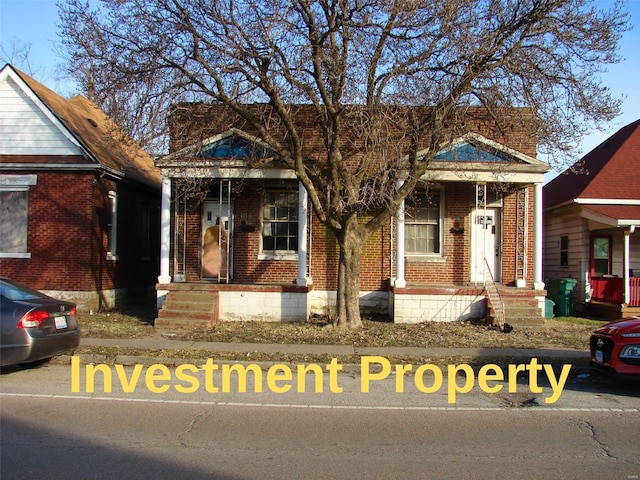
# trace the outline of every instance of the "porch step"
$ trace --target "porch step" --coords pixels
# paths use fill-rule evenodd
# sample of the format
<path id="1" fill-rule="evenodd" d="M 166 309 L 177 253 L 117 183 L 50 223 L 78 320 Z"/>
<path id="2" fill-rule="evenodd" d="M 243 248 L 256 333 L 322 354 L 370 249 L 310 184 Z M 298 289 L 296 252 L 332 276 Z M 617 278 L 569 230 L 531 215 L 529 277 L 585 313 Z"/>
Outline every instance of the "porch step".
<path id="1" fill-rule="evenodd" d="M 161 310 L 158 311 L 158 316 L 155 321 L 155 327 L 162 329 L 182 329 L 207 328 L 214 324 L 218 321 L 218 292 L 212 292 L 191 291 L 179 290 L 172 290 L 168 292 Z"/>
<path id="2" fill-rule="evenodd" d="M 519 330 L 535 330 L 544 328 L 545 322 L 538 305 L 538 301 L 532 296 L 530 292 L 523 291 L 523 292 L 504 290 L 500 289 L 500 296 L 502 303 L 504 322 Z M 493 310 L 489 301 L 488 316 L 492 319 L 497 315 Z"/>

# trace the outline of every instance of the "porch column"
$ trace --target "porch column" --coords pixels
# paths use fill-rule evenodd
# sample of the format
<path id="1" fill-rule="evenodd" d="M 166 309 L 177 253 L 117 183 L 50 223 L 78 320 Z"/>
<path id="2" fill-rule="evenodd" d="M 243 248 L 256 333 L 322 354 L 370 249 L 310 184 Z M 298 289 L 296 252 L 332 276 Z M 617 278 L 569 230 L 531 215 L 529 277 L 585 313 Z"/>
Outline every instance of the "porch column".
<path id="1" fill-rule="evenodd" d="M 171 178 L 162 177 L 161 205 L 160 232 L 160 274 L 158 277 L 158 284 L 167 284 L 171 282 L 170 269 L 169 271 L 170 259 L 170 217 L 171 211 L 170 207 L 171 193 Z M 160 309 L 167 295 L 168 291 L 164 290 L 157 290 L 157 308 Z"/>
<path id="2" fill-rule="evenodd" d="M 394 287 L 402 288 L 406 287 L 405 272 L 405 203 L 403 199 L 396 213 L 396 275 L 394 283 Z"/>
<path id="3" fill-rule="evenodd" d="M 631 226 L 624 229 L 624 244 L 623 267 L 623 274 L 624 296 L 624 304 L 628 305 L 630 301 L 630 282 L 629 278 L 630 262 L 630 238 L 631 234 L 635 231 L 635 226 Z"/>
<path id="4" fill-rule="evenodd" d="M 543 183 L 536 183 L 534 187 L 534 289 L 541 290 L 545 288 L 542 275 L 543 255 Z"/>
<path id="5" fill-rule="evenodd" d="M 308 248 L 307 250 L 308 242 L 308 193 L 303 184 L 299 181 L 298 215 L 298 254 L 297 275 L 296 284 L 299 286 L 309 286 L 312 282 L 311 277 L 307 276 Z"/>

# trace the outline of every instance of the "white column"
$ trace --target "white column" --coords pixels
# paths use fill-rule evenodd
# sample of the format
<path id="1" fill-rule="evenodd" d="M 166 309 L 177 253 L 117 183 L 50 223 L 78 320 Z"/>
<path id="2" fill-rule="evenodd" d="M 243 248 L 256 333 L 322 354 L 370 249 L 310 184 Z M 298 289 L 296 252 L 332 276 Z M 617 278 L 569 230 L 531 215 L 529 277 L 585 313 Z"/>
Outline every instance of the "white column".
<path id="1" fill-rule="evenodd" d="M 629 278 L 630 262 L 630 236 L 635 230 L 635 226 L 633 226 L 624 229 L 624 244 L 623 267 L 623 274 L 624 296 L 624 304 L 628 304 L 630 300 L 630 282 Z"/>
<path id="2" fill-rule="evenodd" d="M 171 179 L 163 177 L 162 180 L 161 203 L 160 234 L 160 274 L 158 277 L 158 284 L 168 284 L 172 281 L 169 273 L 170 259 L 170 241 L 171 237 L 170 232 L 171 208 Z M 169 291 L 157 289 L 157 310 L 161 309 Z"/>
<path id="3" fill-rule="evenodd" d="M 162 181 L 161 207 L 160 255 L 160 274 L 158 278 L 158 283 L 170 283 L 171 279 L 169 272 L 170 260 L 170 220 L 171 210 L 170 206 L 171 194 L 171 178 L 163 178 Z"/>
<path id="4" fill-rule="evenodd" d="M 402 288 L 406 287 L 405 272 L 405 202 L 403 201 L 400 205 L 396 213 L 396 275 L 394 283 L 394 287 Z"/>
<path id="5" fill-rule="evenodd" d="M 299 184 L 298 215 L 298 258 L 297 271 L 298 269 L 296 284 L 299 286 L 309 286 L 312 282 L 311 277 L 307 276 L 307 267 L 308 253 L 307 249 L 308 243 L 307 233 L 308 229 L 308 193 L 302 183 L 300 181 Z"/>
<path id="6" fill-rule="evenodd" d="M 541 290 L 545 287 L 542 276 L 543 248 L 543 183 L 536 183 L 534 189 L 534 289 Z"/>

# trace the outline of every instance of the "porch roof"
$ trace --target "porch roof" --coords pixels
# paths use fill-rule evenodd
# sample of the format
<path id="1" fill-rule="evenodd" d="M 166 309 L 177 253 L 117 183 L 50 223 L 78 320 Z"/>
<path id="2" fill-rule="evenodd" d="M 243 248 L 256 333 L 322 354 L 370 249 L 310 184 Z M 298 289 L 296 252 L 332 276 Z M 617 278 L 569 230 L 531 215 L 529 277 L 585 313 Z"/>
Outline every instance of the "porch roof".
<path id="1" fill-rule="evenodd" d="M 162 169 L 164 177 L 257 178 L 295 178 L 295 173 L 276 157 L 262 141 L 238 129 L 232 128 L 225 132 L 189 146 L 156 160 L 156 166 Z M 479 134 L 471 132 L 444 146 L 429 165 L 423 179 L 431 181 L 462 182 L 491 182 L 530 184 L 543 182 L 545 173 L 550 169 L 548 164 L 486 138 Z M 251 166 L 250 158 L 259 163 Z"/>
<path id="2" fill-rule="evenodd" d="M 640 205 L 582 205 L 582 216 L 605 224 L 617 227 L 634 226 L 640 226 Z"/>

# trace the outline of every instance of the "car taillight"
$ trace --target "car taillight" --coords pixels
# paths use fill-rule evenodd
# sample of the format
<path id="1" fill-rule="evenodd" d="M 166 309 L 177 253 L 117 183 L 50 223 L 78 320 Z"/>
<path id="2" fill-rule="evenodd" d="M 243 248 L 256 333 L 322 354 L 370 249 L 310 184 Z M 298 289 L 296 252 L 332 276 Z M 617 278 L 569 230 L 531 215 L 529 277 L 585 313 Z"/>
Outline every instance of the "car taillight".
<path id="1" fill-rule="evenodd" d="M 77 313 L 77 309 L 74 305 L 70 311 L 70 315 L 74 317 L 75 319 Z"/>
<path id="2" fill-rule="evenodd" d="M 44 320 L 49 319 L 49 313 L 44 310 L 35 310 L 28 313 L 22 317 L 17 326 L 17 328 L 36 328 L 41 326 Z"/>

